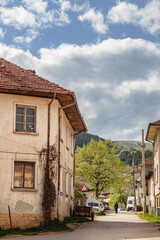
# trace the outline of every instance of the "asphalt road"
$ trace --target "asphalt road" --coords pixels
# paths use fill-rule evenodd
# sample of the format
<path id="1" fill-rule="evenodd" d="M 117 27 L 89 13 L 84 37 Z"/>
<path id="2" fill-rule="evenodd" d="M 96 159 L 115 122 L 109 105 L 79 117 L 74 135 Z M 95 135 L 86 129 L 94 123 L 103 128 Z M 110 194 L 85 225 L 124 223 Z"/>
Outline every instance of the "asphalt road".
<path id="1" fill-rule="evenodd" d="M 146 239 L 147 240 L 160 240 L 160 230 L 157 230 L 160 228 L 160 224 L 153 224 L 139 218 L 132 213 L 128 212 L 119 212 L 116 216 L 116 214 L 112 212 L 108 212 L 106 216 L 102 216 L 96 217 L 94 222 L 84 223 L 74 230 L 74 231 L 58 233 L 52 233 L 40 235 L 20 237 L 22 236 L 4 239 L 13 240 L 118 240 L 123 239 L 142 240 Z"/>

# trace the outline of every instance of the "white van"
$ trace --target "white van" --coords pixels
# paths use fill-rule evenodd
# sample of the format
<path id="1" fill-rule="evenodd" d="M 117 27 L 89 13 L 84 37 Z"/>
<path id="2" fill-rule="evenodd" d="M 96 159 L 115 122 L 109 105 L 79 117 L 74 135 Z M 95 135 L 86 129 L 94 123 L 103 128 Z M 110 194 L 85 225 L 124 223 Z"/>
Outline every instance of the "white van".
<path id="1" fill-rule="evenodd" d="M 91 207 L 92 207 L 93 212 L 95 212 L 99 213 L 104 211 L 104 207 L 103 203 L 98 200 L 94 199 L 88 199 L 86 203 L 86 206 Z"/>
<path id="2" fill-rule="evenodd" d="M 135 209 L 134 208 L 134 198 L 135 197 L 132 196 L 128 197 L 127 202 L 127 211 Z"/>

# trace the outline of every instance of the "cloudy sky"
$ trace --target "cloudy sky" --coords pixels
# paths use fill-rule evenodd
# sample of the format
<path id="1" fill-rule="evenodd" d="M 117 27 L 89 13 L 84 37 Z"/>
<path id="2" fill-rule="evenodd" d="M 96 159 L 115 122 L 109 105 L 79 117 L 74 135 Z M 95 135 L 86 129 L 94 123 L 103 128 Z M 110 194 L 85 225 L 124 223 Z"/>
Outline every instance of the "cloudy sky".
<path id="1" fill-rule="evenodd" d="M 75 92 L 80 109 L 88 128 L 88 132 L 106 138 L 113 140 L 141 140 L 141 129 L 145 128 L 145 134 L 149 123 L 160 119 L 160 46 L 159 42 L 160 34 L 160 0 L 113 0 L 0 0 L 0 57 L 4 58 L 18 65 L 27 69 L 35 69 L 37 74 L 66 88 Z"/>

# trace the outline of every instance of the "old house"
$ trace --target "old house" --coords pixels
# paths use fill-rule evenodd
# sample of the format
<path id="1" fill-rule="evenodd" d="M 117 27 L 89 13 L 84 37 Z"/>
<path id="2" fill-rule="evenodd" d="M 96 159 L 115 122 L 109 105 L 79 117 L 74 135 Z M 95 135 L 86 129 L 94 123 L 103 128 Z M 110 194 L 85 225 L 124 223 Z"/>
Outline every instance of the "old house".
<path id="1" fill-rule="evenodd" d="M 148 157 L 145 161 L 145 177 L 146 195 L 146 208 L 147 212 L 152 213 L 154 210 L 154 198 L 153 181 L 153 157 L 149 158 Z M 140 163 L 136 168 L 135 173 L 136 171 L 135 180 L 135 190 L 136 202 L 137 210 L 141 210 L 143 207 L 143 190 L 142 169 L 142 163 Z"/>
<path id="2" fill-rule="evenodd" d="M 45 188 L 44 171 L 44 159 L 47 159 L 48 169 L 51 168 L 49 173 L 53 178 L 53 184 L 55 192 L 55 201 L 51 207 L 52 213 L 52 217 L 58 217 L 61 219 L 65 216 L 69 215 L 73 212 L 74 191 L 73 187 L 74 177 L 74 136 L 79 133 L 87 131 L 87 129 L 78 107 L 75 94 L 39 76 L 33 70 L 26 70 L 5 60 L 0 58 L 0 151 L 0 187 L 1 191 L 0 204 L 0 226 L 5 227 L 9 226 L 8 210 L 10 208 L 12 224 L 14 226 L 31 226 L 39 223 L 43 217 L 43 209 L 42 204 L 48 200 L 44 193 Z M 53 160 L 51 166 L 48 160 Z M 52 155 L 53 149 L 55 158 Z"/>
<path id="3" fill-rule="evenodd" d="M 160 120 L 153 122 L 148 125 L 148 128 L 146 136 L 146 140 L 153 143 L 153 153 L 154 163 L 152 179 L 153 184 L 154 202 L 154 208 L 156 208 L 157 215 L 159 215 L 160 217 Z"/>
<path id="4" fill-rule="evenodd" d="M 153 157 L 146 159 L 145 163 L 146 163 L 145 167 L 146 169 L 146 173 L 145 177 L 146 181 L 146 202 L 147 210 L 150 214 L 151 213 L 155 211 L 154 202 L 154 181 L 153 170 L 153 166 L 154 160 L 153 162 Z"/>

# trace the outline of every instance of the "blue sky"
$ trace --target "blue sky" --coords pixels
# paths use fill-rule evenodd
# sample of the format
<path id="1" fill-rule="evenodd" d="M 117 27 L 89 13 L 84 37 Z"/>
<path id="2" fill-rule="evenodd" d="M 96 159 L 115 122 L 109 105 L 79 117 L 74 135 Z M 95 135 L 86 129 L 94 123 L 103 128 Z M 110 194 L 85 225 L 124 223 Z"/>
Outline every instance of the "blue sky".
<path id="1" fill-rule="evenodd" d="M 0 0 L 0 57 L 4 58 L 18 65 L 27 69 L 35 69 L 37 74 L 66 88 L 76 93 L 77 98 L 80 110 L 88 127 L 88 132 L 113 140 L 140 140 L 142 127 L 146 131 L 149 123 L 160 119 L 160 83 L 160 47 L 159 43 L 160 31 L 160 0 L 154 0 L 72 0 Z"/>

